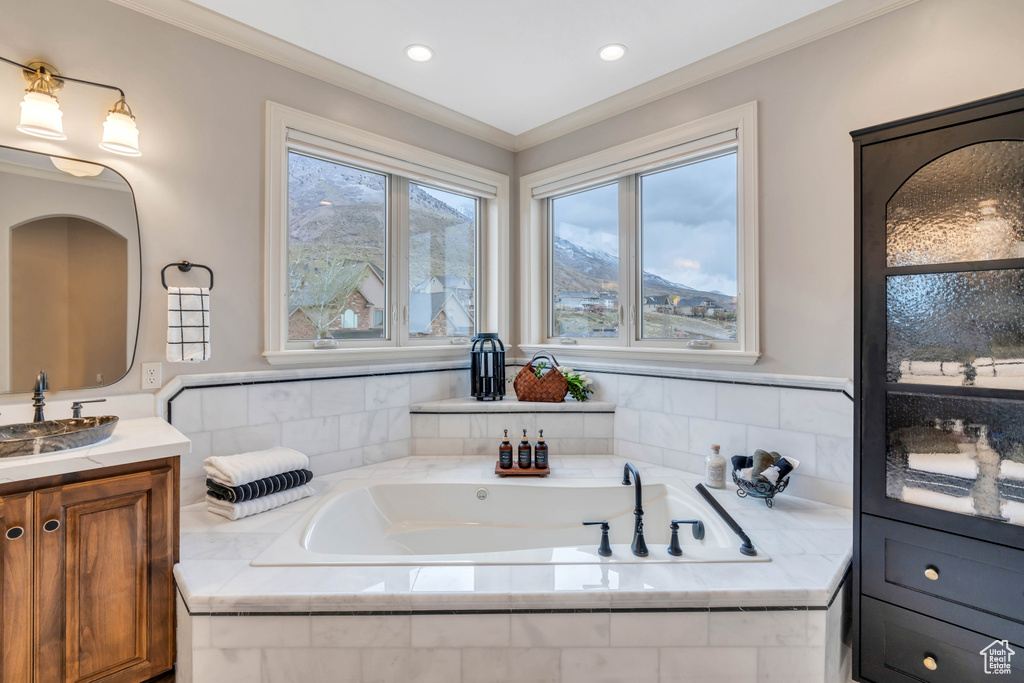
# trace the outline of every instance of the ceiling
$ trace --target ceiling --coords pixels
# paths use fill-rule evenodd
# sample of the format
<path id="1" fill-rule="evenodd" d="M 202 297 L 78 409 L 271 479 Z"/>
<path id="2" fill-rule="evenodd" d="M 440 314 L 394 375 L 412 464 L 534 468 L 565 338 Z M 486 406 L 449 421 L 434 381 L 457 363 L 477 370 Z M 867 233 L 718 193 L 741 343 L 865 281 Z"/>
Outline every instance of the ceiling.
<path id="1" fill-rule="evenodd" d="M 112 0 L 247 49 L 245 42 L 262 45 L 249 51 L 274 59 L 268 40 L 277 39 L 283 50 L 298 48 L 323 60 L 315 72 L 333 65 L 346 71 L 356 90 L 385 101 L 401 100 L 411 92 L 415 100 L 439 106 L 425 117 L 461 119 L 467 132 L 478 124 L 477 136 L 500 143 L 523 136 L 602 104 L 623 100 L 626 91 L 651 99 L 652 86 L 697 65 L 715 61 L 719 72 L 731 70 L 719 56 L 734 53 L 737 67 L 899 7 L 915 0 L 503 0 L 256 0 Z M 414 43 L 429 45 L 435 53 L 431 61 L 417 64 L 405 56 L 404 47 Z M 629 53 L 616 63 L 599 60 L 597 50 L 608 43 L 624 43 Z M 309 61 L 293 54 L 277 61 Z M 662 90 L 681 89 L 676 82 L 663 84 Z"/>

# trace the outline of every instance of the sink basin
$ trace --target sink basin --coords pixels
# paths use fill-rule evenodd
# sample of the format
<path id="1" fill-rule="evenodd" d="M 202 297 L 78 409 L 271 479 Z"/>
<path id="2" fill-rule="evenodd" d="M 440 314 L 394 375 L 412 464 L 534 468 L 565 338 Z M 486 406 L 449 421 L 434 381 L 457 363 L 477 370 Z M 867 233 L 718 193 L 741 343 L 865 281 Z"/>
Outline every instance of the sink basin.
<path id="1" fill-rule="evenodd" d="M 38 454 L 64 450 L 95 444 L 110 437 L 118 420 L 114 415 L 97 417 L 75 418 L 0 426 L 0 458 Z"/>

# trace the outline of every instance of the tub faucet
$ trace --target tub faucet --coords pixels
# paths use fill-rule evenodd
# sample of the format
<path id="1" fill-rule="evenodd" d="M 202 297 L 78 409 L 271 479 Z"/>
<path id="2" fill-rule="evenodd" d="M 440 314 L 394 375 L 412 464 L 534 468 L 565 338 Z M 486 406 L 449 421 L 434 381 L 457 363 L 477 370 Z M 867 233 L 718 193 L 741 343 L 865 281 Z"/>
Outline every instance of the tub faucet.
<path id="1" fill-rule="evenodd" d="M 642 485 L 640 475 L 635 466 L 628 462 L 624 465 L 622 485 L 631 485 L 630 476 L 631 471 L 633 477 L 635 489 L 635 508 L 634 512 L 635 520 L 634 537 L 631 547 L 633 554 L 639 557 L 645 557 L 649 555 L 643 533 Z"/>
<path id="2" fill-rule="evenodd" d="M 45 421 L 43 410 L 45 404 L 43 392 L 48 390 L 48 383 L 45 371 L 41 369 L 37 376 L 34 388 L 33 399 L 32 404 L 34 408 L 34 415 L 33 422 L 36 423 Z"/>

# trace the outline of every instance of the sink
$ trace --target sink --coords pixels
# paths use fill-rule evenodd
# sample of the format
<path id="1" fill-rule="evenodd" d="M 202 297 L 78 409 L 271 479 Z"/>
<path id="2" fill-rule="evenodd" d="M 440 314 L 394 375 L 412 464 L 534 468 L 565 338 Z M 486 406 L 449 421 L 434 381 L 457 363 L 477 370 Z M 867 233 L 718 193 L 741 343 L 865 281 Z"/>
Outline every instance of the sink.
<path id="1" fill-rule="evenodd" d="M 0 426 L 0 458 L 38 454 L 71 449 L 94 444 L 109 438 L 112 434 L 118 420 L 115 416 L 73 418 L 32 423 L 13 424 Z"/>

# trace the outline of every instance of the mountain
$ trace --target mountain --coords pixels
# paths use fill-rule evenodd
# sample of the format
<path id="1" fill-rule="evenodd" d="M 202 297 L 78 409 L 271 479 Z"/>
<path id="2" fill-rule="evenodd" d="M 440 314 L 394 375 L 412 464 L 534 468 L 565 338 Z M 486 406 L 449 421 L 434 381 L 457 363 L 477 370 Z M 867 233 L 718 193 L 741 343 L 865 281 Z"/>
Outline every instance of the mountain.
<path id="1" fill-rule="evenodd" d="M 569 291 L 597 292 L 602 291 L 618 292 L 618 258 L 600 250 L 591 250 L 564 239 L 555 237 L 553 246 L 555 268 L 553 275 L 555 293 Z M 644 292 L 645 296 L 679 296 L 679 305 L 697 305 L 706 300 L 711 300 L 722 306 L 734 307 L 734 297 L 715 291 L 702 291 L 671 281 L 646 271 L 643 275 Z"/>
<path id="2" fill-rule="evenodd" d="M 364 260 L 385 269 L 386 179 L 381 175 L 293 153 L 289 157 L 289 257 L 292 264 L 316 267 L 327 260 Z M 472 281 L 475 277 L 473 254 L 465 246 L 474 242 L 476 229 L 473 221 L 456 208 L 410 184 L 410 280 L 414 284 L 426 279 L 432 273 L 464 276 Z"/>

